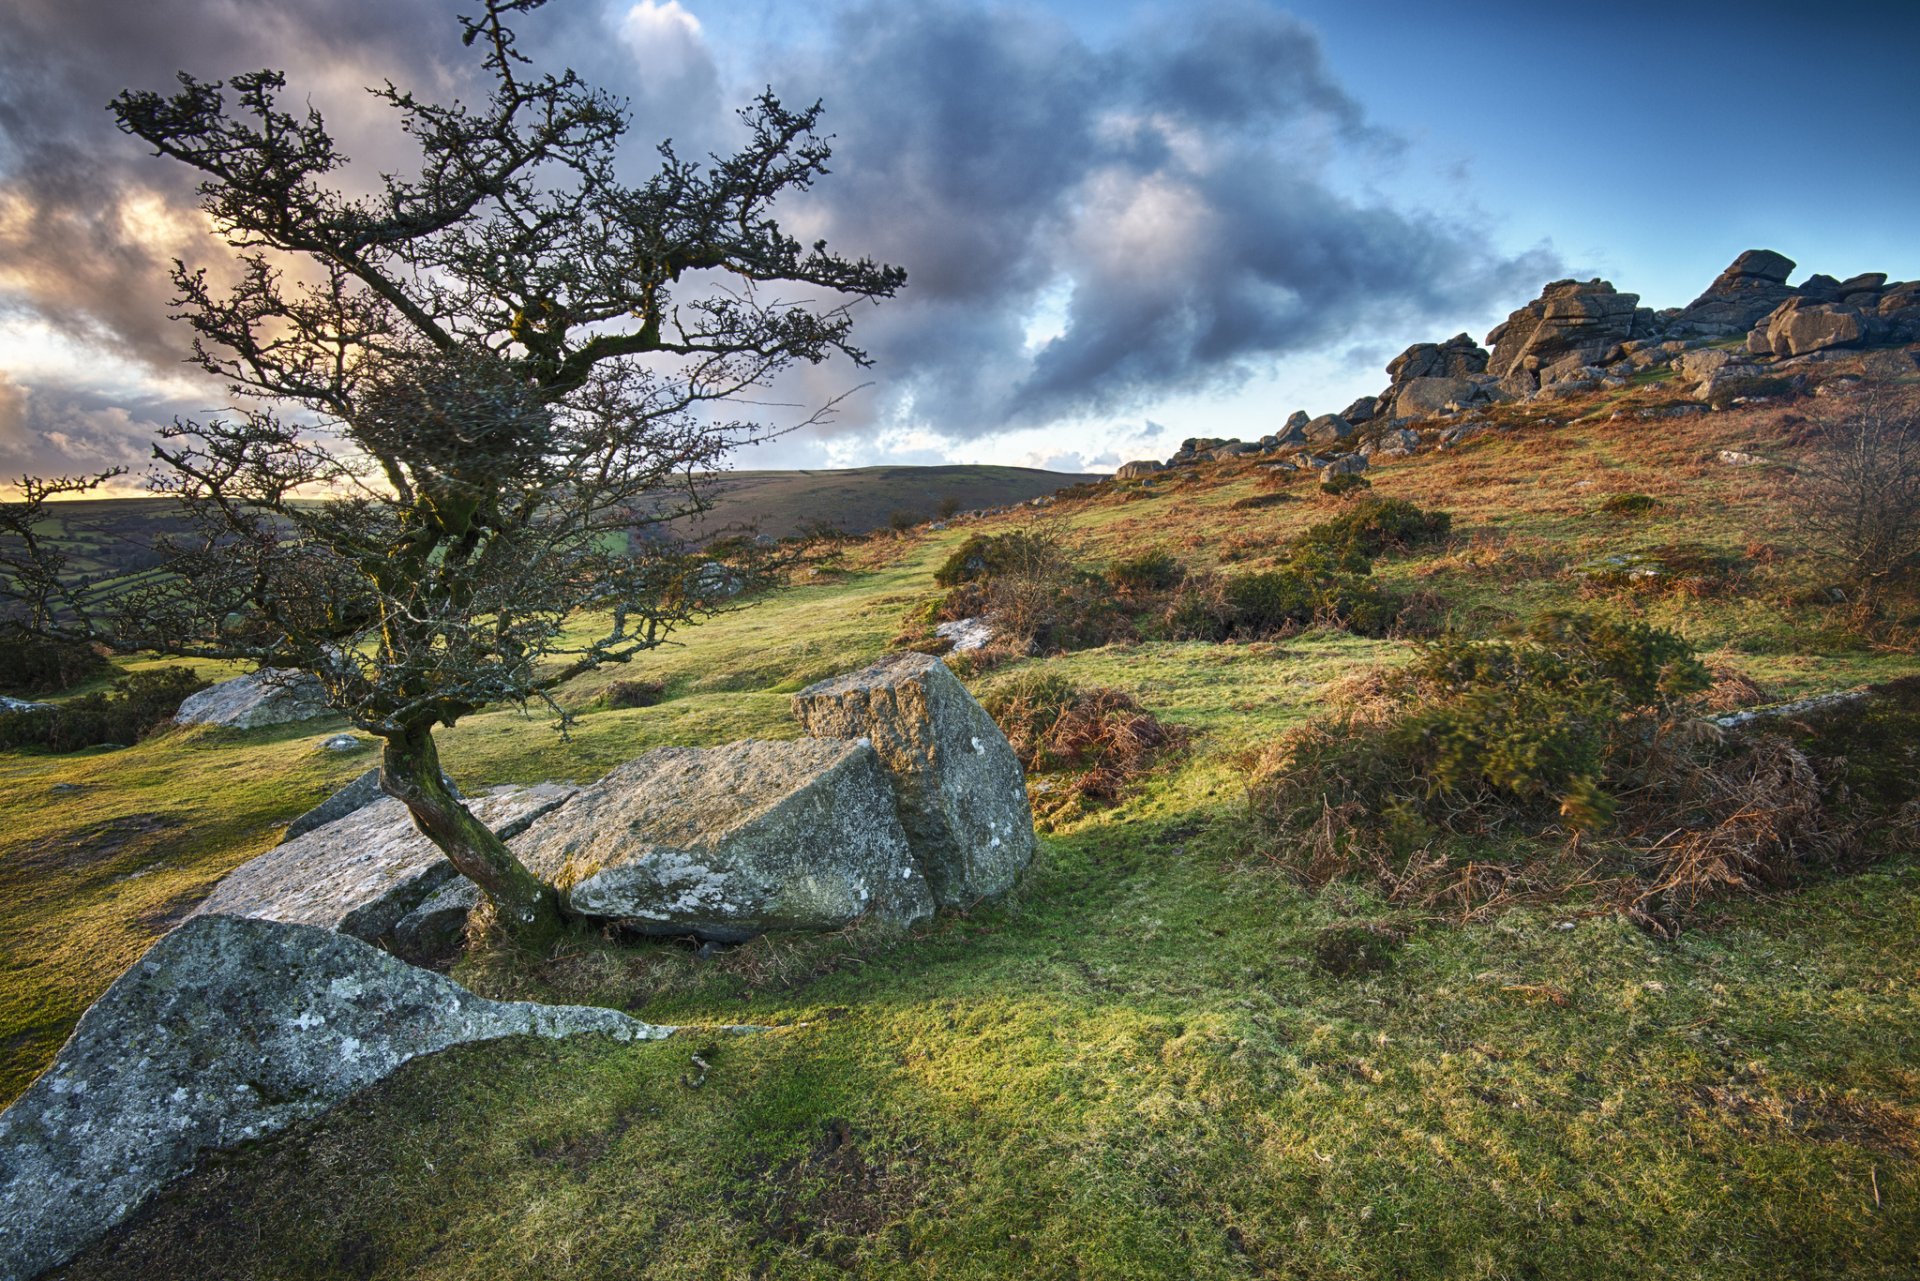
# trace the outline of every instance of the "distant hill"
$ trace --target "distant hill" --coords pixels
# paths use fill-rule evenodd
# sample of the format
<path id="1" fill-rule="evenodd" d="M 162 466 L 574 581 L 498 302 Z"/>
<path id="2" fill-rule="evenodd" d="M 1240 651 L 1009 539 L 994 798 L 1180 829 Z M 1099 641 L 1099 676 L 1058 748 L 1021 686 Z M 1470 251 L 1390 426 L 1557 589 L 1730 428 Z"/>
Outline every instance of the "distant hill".
<path id="1" fill-rule="evenodd" d="M 947 499 L 963 511 L 1006 506 L 1051 493 L 1062 488 L 1104 477 L 1006 466 L 942 465 L 938 466 L 888 466 L 816 471 L 743 471 L 728 473 L 717 483 L 717 506 L 700 518 L 674 523 L 673 533 L 699 542 L 748 524 L 770 537 L 784 537 L 818 521 L 832 524 L 853 535 L 884 527 L 895 512 L 905 512 L 922 521 L 936 519 Z"/>

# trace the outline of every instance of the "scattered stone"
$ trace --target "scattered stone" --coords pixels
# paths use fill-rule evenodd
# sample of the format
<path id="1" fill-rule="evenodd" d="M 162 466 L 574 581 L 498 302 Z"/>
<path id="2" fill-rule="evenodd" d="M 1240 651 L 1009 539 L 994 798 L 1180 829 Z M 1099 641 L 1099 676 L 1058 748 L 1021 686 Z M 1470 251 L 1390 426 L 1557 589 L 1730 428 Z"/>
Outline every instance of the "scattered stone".
<path id="1" fill-rule="evenodd" d="M 770 930 L 836 930 L 868 915 L 904 927 L 930 917 L 934 901 L 895 812 L 893 791 L 872 745 L 850 741 L 813 739 L 790 742 L 746 741 L 712 749 L 659 748 L 616 768 L 515 844 L 515 851 L 532 872 L 559 888 L 566 907 L 575 914 L 621 921 L 644 932 L 739 942 Z"/>
<path id="2" fill-rule="evenodd" d="M 372 942 L 387 941 L 401 918 L 458 875 L 451 862 L 415 826 L 403 803 L 384 797 L 264 853 L 231 873 L 191 915 L 227 915 L 322 927 Z M 565 803 L 578 789 L 546 782 L 529 787 L 505 788 L 468 802 L 473 815 L 508 841 Z"/>
<path id="3" fill-rule="evenodd" d="M 1421 436 L 1407 427 L 1387 430 L 1371 444 L 1369 456 L 1374 458 L 1407 456 L 1416 452 L 1421 445 Z"/>
<path id="4" fill-rule="evenodd" d="M 1154 460 L 1135 460 L 1123 464 L 1114 472 L 1117 479 L 1125 480 L 1141 478 L 1164 470 L 1163 464 Z"/>
<path id="5" fill-rule="evenodd" d="M 382 1080 L 409 1060 L 459 1044 L 522 1035 L 558 1038 L 594 1032 L 626 1041 L 662 1039 L 673 1032 L 608 1009 L 493 1002 L 474 996 L 448 978 L 411 966 L 349 937 L 298 925 L 212 916 L 189 921 L 157 943 L 88 1010 L 48 1070 L 0 1118 L 0 1277 L 23 1280 L 66 1262 L 192 1165 L 203 1151 L 225 1148 L 285 1129 Z"/>
<path id="6" fill-rule="evenodd" d="M 1746 466 L 1758 464 L 1762 461 L 1758 456 L 1747 452 L 1728 449 L 1721 449 L 1717 455 L 1718 461 L 1724 465 L 1735 466 Z"/>
<path id="7" fill-rule="evenodd" d="M 952 641 L 950 652 L 961 653 L 982 649 L 995 635 L 992 624 L 985 616 L 979 616 L 937 624 L 934 629 L 935 635 Z"/>
<path id="8" fill-rule="evenodd" d="M 318 679 L 305 671 L 269 668 L 211 686 L 185 698 L 174 718 L 181 725 L 201 724 L 243 729 L 297 722 L 329 714 L 325 691 Z"/>
<path id="9" fill-rule="evenodd" d="M 319 745 L 320 750 L 338 753 L 345 753 L 355 751 L 369 745 L 368 741 L 349 734 L 338 734 L 323 739 Z"/>
<path id="10" fill-rule="evenodd" d="M 1357 475 L 1369 469 L 1368 459 L 1358 453 L 1333 460 L 1321 468 L 1320 475 L 1322 482 L 1329 482 L 1342 475 Z"/>
<path id="11" fill-rule="evenodd" d="M 868 738 L 891 774 L 903 826 L 940 906 L 965 906 L 1008 889 L 1033 856 L 1034 836 L 1023 771 L 1003 732 L 946 666 L 931 656 L 909 653 L 888 657 L 860 671 L 812 685 L 793 697 L 793 711 L 810 735 Z"/>

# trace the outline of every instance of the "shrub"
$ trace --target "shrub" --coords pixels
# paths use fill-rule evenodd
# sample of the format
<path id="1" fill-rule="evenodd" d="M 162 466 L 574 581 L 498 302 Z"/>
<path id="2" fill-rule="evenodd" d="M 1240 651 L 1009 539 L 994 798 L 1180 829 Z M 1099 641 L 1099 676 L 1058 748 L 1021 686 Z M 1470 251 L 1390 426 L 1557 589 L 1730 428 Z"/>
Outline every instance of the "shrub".
<path id="1" fill-rule="evenodd" d="M 1837 411 L 1821 423 L 1818 444 L 1801 460 L 1793 491 L 1795 513 L 1817 555 L 1838 569 L 1859 598 L 1872 605 L 1883 593 L 1920 575 L 1920 418 L 1909 405 L 1896 404 L 1885 389 L 1874 387 L 1856 404 Z"/>
<path id="2" fill-rule="evenodd" d="M 1443 540 L 1451 530 L 1451 515 L 1443 511 L 1426 511 L 1405 500 L 1367 497 L 1353 502 L 1347 510 L 1330 520 L 1309 526 L 1299 537 L 1296 545 L 1324 549 L 1340 558 L 1364 557 L 1369 560 L 1386 552 Z"/>
<path id="3" fill-rule="evenodd" d="M 1216 642 L 1225 641 L 1232 633 L 1234 617 L 1232 608 L 1227 601 L 1222 583 L 1217 577 L 1208 576 L 1203 578 L 1190 578 L 1181 583 L 1162 612 L 1161 621 L 1168 636 L 1173 640 Z"/>
<path id="4" fill-rule="evenodd" d="M 887 523 L 889 528 L 896 533 L 905 533 L 916 527 L 920 522 L 920 517 L 914 512 L 903 509 L 896 509 L 889 514 Z"/>
<path id="5" fill-rule="evenodd" d="M 1321 482 L 1320 487 L 1321 492 L 1327 495 L 1338 497 L 1371 489 L 1371 481 L 1364 476 L 1356 473 L 1341 473 Z"/>
<path id="6" fill-rule="evenodd" d="M 1613 494 L 1600 504 L 1600 511 L 1608 515 L 1621 516 L 1637 516 L 1649 513 L 1660 505 L 1660 500 L 1648 495 L 1639 493 Z"/>
<path id="7" fill-rule="evenodd" d="M 1185 578 L 1185 570 L 1178 560 L 1163 550 L 1149 550 L 1115 562 L 1106 570 L 1106 581 L 1117 591 L 1127 595 L 1138 596 L 1172 589 Z"/>
<path id="8" fill-rule="evenodd" d="M 1052 798 L 1042 817 L 1060 818 L 1089 806 L 1115 804 L 1165 755 L 1185 747 L 1189 734 L 1178 726 L 1167 726 L 1123 691 L 1109 688 L 1079 689 L 1057 674 L 1034 672 L 1016 678 L 983 698 L 983 705 L 1004 731 L 1026 770 L 1041 773 L 1070 769 L 1080 772 L 1045 794 Z"/>
<path id="9" fill-rule="evenodd" d="M 659 681 L 629 679 L 612 682 L 605 690 L 604 701 L 609 709 L 621 710 L 654 706 L 664 700 L 665 686 Z"/>
<path id="10" fill-rule="evenodd" d="M 211 684 L 186 667 L 166 667 L 134 673 L 114 683 L 110 694 L 91 694 L 48 707 L 0 714 L 0 747 L 13 748 L 31 746 L 61 754 L 104 744 L 131 744 L 170 722 L 185 697 Z"/>
<path id="11" fill-rule="evenodd" d="M 1056 569 L 1063 559 L 1057 538 L 1046 532 L 1029 530 L 1017 530 L 1004 534 L 994 535 L 972 534 L 964 541 L 934 573 L 934 582 L 943 587 L 1016 575 L 1029 575 Z"/>
<path id="12" fill-rule="evenodd" d="M 0 693 L 30 696 L 57 692 L 71 687 L 109 668 L 109 662 L 92 647 L 80 642 L 45 639 L 18 632 L 0 632 Z"/>

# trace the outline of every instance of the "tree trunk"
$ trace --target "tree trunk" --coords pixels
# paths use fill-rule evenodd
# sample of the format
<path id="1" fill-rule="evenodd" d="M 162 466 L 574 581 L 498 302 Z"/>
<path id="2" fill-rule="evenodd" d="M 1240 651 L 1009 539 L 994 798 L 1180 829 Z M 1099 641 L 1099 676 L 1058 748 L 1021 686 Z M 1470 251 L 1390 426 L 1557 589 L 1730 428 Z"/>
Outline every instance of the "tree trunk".
<path id="1" fill-rule="evenodd" d="M 555 891 L 527 870 L 496 834 L 472 815 L 445 783 L 431 728 L 411 730 L 385 740 L 381 784 L 383 791 L 405 803 L 417 828 L 445 853 L 458 871 L 476 884 L 494 906 L 497 919 L 508 932 L 527 941 L 541 940 L 559 930 L 562 920 Z"/>

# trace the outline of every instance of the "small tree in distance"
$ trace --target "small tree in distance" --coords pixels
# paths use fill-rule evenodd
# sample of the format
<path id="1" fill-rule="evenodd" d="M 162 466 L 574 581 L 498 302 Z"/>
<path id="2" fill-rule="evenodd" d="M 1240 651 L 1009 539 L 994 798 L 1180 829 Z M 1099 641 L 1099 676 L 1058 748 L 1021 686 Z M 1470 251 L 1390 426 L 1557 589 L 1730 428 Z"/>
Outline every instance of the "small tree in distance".
<path id="1" fill-rule="evenodd" d="M 1814 550 L 1843 574 L 1862 608 L 1875 609 L 1888 591 L 1911 581 L 1920 570 L 1920 415 L 1889 388 L 1870 385 L 1858 397 L 1832 413 L 1824 422 L 1820 440 L 1798 464 L 1793 496 L 1794 511 Z"/>
<path id="2" fill-rule="evenodd" d="M 727 451 L 765 433 L 715 410 L 798 362 L 867 357 L 849 341 L 852 302 L 890 296 L 905 282 L 902 270 L 799 245 L 774 222 L 772 201 L 825 173 L 829 149 L 814 131 L 821 107 L 791 112 L 769 90 L 741 115 L 748 136 L 738 154 L 699 166 L 662 145 L 659 171 L 637 187 L 615 178 L 616 147 L 629 125 L 622 106 L 574 77 L 531 72 L 508 24 L 545 0 L 485 0 L 480 14 L 459 19 L 492 84 L 484 107 L 427 104 L 390 85 L 370 91 L 393 108 L 421 155 L 416 177 L 384 176 L 373 196 L 351 199 L 326 180 L 346 163 L 316 111 L 293 114 L 277 105 L 284 78 L 266 70 L 206 84 L 181 74 L 178 94 L 125 91 L 110 106 L 123 130 L 200 173 L 203 207 L 237 253 L 238 281 L 228 290 L 176 261 L 179 314 L 194 328 L 197 363 L 226 380 L 241 408 L 208 421 L 177 421 L 157 447 L 153 487 L 179 501 L 195 532 L 175 543 L 168 570 L 102 604 L 30 542 L 35 500 L 105 480 L 35 482 L 4 523 L 15 616 L 37 629 L 180 653 L 234 657 L 314 672 L 353 725 L 384 740 L 382 783 L 516 932 L 541 934 L 560 924 L 557 899 L 444 784 L 434 733 L 489 704 L 536 701 L 581 670 L 628 659 L 709 606 L 673 556 L 630 552 L 625 534 L 639 509 L 662 521 L 705 506 L 699 483 Z M 768 296 L 775 282 L 812 287 L 819 301 Z"/>

